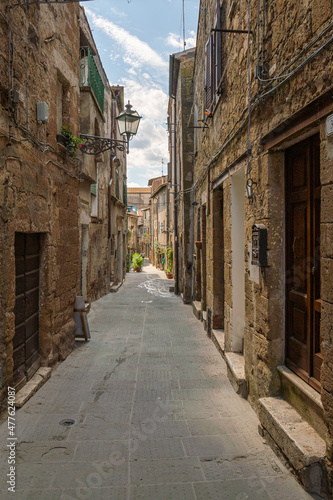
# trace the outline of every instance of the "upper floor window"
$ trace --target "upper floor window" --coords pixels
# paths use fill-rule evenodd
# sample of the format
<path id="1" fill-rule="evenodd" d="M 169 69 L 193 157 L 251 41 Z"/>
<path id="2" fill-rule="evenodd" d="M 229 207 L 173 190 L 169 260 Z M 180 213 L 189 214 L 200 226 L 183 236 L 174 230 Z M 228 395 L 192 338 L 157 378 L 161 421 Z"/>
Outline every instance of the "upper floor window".
<path id="1" fill-rule="evenodd" d="M 222 58 L 221 41 L 222 39 L 220 30 L 222 25 L 221 20 L 221 9 L 217 8 L 217 14 L 213 32 L 208 39 L 205 46 L 205 110 L 206 114 L 209 114 L 213 106 L 216 104 L 218 95 L 220 91 L 219 87 L 222 74 Z"/>
<path id="2" fill-rule="evenodd" d="M 80 47 L 80 87 L 90 87 L 93 94 L 103 114 L 104 111 L 104 87 L 102 79 L 99 72 L 95 61 L 91 51 L 89 47 Z"/>

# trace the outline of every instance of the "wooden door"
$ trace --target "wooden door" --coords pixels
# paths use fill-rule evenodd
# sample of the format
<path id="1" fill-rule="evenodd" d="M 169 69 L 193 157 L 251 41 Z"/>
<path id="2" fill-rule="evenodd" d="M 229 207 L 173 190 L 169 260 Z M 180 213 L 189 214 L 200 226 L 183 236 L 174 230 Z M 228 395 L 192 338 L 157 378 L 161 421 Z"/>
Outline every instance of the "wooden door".
<path id="1" fill-rule="evenodd" d="M 286 364 L 312 386 L 318 390 L 320 389 L 320 372 L 322 360 L 321 350 L 320 323 L 321 304 L 320 295 L 320 203 L 321 197 L 320 174 L 320 148 L 319 136 L 316 135 L 288 149 L 286 155 Z"/>
<path id="2" fill-rule="evenodd" d="M 24 385 L 26 381 L 31 378 L 39 366 L 39 274 L 40 252 L 40 235 L 36 234 L 16 233 L 15 238 L 16 291 L 15 314 L 15 335 L 13 341 L 14 385 L 18 389 Z"/>

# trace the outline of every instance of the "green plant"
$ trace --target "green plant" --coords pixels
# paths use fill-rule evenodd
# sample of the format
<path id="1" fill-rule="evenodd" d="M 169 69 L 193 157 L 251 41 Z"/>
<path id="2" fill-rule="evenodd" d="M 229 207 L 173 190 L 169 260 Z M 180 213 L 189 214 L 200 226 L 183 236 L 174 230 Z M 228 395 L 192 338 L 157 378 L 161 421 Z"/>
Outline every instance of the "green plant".
<path id="1" fill-rule="evenodd" d="M 138 253 L 134 253 L 132 257 L 132 263 L 133 269 L 139 268 L 141 272 L 141 270 L 144 262 L 144 258 Z"/>
<path id="2" fill-rule="evenodd" d="M 131 256 L 128 252 L 126 256 L 126 272 L 129 272 L 131 267 Z"/>
<path id="3" fill-rule="evenodd" d="M 65 139 L 65 145 L 67 149 L 68 155 L 71 157 L 77 157 L 76 152 L 81 146 L 83 142 L 83 140 L 73 135 L 70 129 L 70 126 L 62 126 L 61 129 L 61 133 L 62 135 Z"/>
<path id="4" fill-rule="evenodd" d="M 169 271 L 171 274 L 173 267 L 173 249 L 171 247 L 167 247 L 167 252 L 166 250 L 167 258 L 167 262 L 168 268 L 171 270 Z"/>

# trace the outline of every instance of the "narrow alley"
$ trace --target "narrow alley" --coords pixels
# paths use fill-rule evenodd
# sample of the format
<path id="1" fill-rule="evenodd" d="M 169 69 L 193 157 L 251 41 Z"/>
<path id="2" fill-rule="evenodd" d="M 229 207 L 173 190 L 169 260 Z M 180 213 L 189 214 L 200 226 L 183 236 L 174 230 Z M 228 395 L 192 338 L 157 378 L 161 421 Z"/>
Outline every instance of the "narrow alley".
<path id="1" fill-rule="evenodd" d="M 107 295 L 93 303 L 89 318 L 91 341 L 77 343 L 77 348 L 53 373 L 49 381 L 16 414 L 17 491 L 14 496 L 9 492 L 0 497 L 18 500 L 69 500 L 73 499 L 144 500 L 229 500 L 305 500 L 313 497 L 306 493 L 259 435 L 257 417 L 250 404 L 235 393 L 227 377 L 225 363 L 200 323 L 195 318 L 190 307 L 169 291 L 170 281 L 162 279 L 162 273 L 147 264 L 141 273 L 129 272 L 125 283 L 118 292 Z M 6 484 L 8 450 L 1 449 L 1 464 L 2 484 Z M 7 421 L 0 428 L 1 441 L 5 442 L 8 436 Z"/>

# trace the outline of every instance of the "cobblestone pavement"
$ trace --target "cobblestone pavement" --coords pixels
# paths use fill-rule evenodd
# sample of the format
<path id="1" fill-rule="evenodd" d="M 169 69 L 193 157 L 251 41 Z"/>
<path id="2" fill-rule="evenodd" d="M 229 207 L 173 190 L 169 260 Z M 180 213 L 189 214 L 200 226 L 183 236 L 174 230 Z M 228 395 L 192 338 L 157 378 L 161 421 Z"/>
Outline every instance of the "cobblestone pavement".
<path id="1" fill-rule="evenodd" d="M 54 371 L 51 378 L 16 415 L 17 435 L 16 493 L 6 493 L 9 449 L 6 445 L 8 436 L 7 421 L 0 426 L 1 452 L 1 498 L 32 500 L 135 500 L 139 499 L 152 500 L 304 500 L 313 498 L 304 491 L 257 433 L 258 420 L 249 403 L 237 396 L 227 379 L 225 363 L 188 306 L 168 291 L 170 281 L 160 279 L 162 275 L 149 265 L 142 274 L 130 273 L 118 293 L 109 295 L 95 302 L 89 315 L 91 342 L 81 342 L 76 350 Z M 59 425 L 65 419 L 75 420 L 73 425 Z"/>

